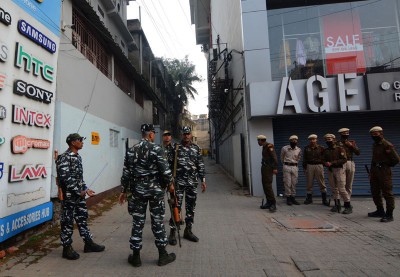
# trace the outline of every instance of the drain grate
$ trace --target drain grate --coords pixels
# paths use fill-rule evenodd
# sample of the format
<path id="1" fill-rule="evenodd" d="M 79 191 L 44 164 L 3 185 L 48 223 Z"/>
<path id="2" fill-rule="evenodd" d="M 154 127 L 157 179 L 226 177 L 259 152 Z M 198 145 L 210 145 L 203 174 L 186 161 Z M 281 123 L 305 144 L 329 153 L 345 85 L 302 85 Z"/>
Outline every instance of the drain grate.
<path id="1" fill-rule="evenodd" d="M 303 231 L 336 231 L 338 228 L 332 224 L 324 220 L 322 220 L 314 216 L 308 215 L 293 215 L 283 218 L 275 217 L 274 220 L 286 228 L 291 229 Z"/>

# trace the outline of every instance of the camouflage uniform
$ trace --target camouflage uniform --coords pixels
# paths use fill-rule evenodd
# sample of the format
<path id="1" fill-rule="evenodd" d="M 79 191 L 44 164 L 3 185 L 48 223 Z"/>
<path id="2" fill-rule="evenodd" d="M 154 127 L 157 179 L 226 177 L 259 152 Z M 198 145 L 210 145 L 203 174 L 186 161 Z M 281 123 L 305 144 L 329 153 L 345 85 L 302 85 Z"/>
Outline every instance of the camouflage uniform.
<path id="1" fill-rule="evenodd" d="M 92 240 L 92 235 L 89 230 L 87 225 L 88 213 L 85 198 L 81 196 L 81 191 L 87 190 L 87 187 L 83 179 L 82 157 L 77 153 L 75 153 L 68 149 L 66 152 L 58 156 L 56 163 L 57 172 L 59 184 L 60 184 L 63 192 L 64 199 L 62 202 L 62 211 L 60 220 L 61 226 L 61 232 L 60 237 L 62 246 L 68 246 L 72 244 L 73 224 L 74 219 L 76 221 L 80 235 L 86 243 Z"/>
<path id="2" fill-rule="evenodd" d="M 161 146 L 163 150 L 163 156 L 167 161 L 169 165 L 169 169 L 170 168 L 172 172 L 173 171 L 174 161 L 174 156 L 175 150 L 174 152 L 175 144 L 173 143 L 171 143 L 166 146 L 162 145 Z"/>
<path id="3" fill-rule="evenodd" d="M 142 249 L 142 234 L 145 221 L 147 206 L 148 202 L 151 218 L 151 228 L 155 237 L 155 244 L 159 250 L 167 246 L 167 238 L 163 222 L 165 214 L 165 210 L 164 195 L 166 186 L 172 182 L 172 175 L 167 162 L 163 157 L 163 151 L 161 147 L 151 142 L 147 139 L 142 139 L 140 142 L 128 150 L 125 157 L 123 173 L 121 178 L 122 192 L 124 193 L 130 190 L 131 196 L 128 202 L 128 212 L 132 215 L 133 221 L 132 231 L 130 239 L 130 247 L 133 251 Z"/>
<path id="4" fill-rule="evenodd" d="M 180 213 L 184 195 L 185 193 L 185 204 L 186 214 L 185 221 L 187 226 L 191 227 L 194 221 L 194 217 L 197 195 L 198 178 L 202 179 L 205 178 L 205 168 L 200 148 L 198 145 L 191 142 L 187 145 L 183 145 L 182 143 L 178 145 L 176 176 L 175 184 L 176 188 L 176 194 L 178 202 L 178 208 Z M 170 219 L 170 225 L 172 228 L 173 224 L 172 219 Z"/>

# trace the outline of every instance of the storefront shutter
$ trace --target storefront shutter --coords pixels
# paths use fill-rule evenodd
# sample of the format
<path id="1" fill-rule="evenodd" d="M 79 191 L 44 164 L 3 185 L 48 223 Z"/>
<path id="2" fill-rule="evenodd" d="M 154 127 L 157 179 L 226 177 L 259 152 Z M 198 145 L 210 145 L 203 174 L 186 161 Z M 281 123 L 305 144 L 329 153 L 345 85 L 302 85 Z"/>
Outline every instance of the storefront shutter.
<path id="1" fill-rule="evenodd" d="M 370 195 L 370 187 L 365 165 L 370 166 L 372 154 L 372 140 L 369 133 L 370 128 L 377 125 L 382 127 L 384 131 L 384 137 L 389 141 L 395 145 L 397 151 L 400 152 L 400 130 L 399 126 L 400 118 L 400 111 L 395 111 L 375 112 L 363 113 L 359 112 L 355 113 L 335 114 L 306 115 L 288 116 L 275 118 L 273 122 L 274 126 L 274 134 L 275 148 L 279 159 L 281 148 L 285 145 L 289 144 L 289 138 L 292 134 L 296 134 L 299 138 L 299 146 L 303 149 L 308 143 L 308 135 L 314 133 L 318 135 L 318 143 L 325 147 L 326 145 L 323 138 L 324 134 L 329 133 L 333 133 L 339 140 L 341 135 L 336 132 L 341 128 L 345 127 L 350 129 L 350 139 L 355 140 L 361 152 L 360 156 L 354 156 L 354 160 L 356 165 L 356 171 L 353 186 L 353 195 Z M 301 160 L 299 168 L 299 180 L 297 186 L 297 196 L 306 196 L 306 179 L 301 164 Z M 393 185 L 395 194 L 400 194 L 400 165 L 393 167 Z M 277 177 L 277 186 L 278 194 L 284 194 L 284 190 L 282 174 L 282 163 L 279 161 L 280 165 Z M 320 194 L 318 185 L 314 183 L 313 195 L 319 196 Z M 326 169 L 325 170 L 325 182 L 330 191 Z"/>

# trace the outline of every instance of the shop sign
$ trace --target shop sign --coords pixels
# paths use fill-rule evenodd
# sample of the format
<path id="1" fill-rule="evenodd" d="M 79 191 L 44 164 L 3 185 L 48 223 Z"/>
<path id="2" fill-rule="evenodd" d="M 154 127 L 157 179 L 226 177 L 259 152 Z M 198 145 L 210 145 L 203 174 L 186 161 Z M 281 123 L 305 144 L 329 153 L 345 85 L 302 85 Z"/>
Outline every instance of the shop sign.
<path id="1" fill-rule="evenodd" d="M 4 163 L 2 162 L 0 162 L 0 179 L 3 177 Z"/>
<path id="2" fill-rule="evenodd" d="M 51 53 L 55 53 L 57 48 L 56 43 L 49 38 L 41 32 L 32 26 L 24 20 L 19 20 L 18 23 L 18 31 L 23 35 L 45 49 Z"/>
<path id="3" fill-rule="evenodd" d="M 11 24 L 12 20 L 11 15 L 3 9 L 1 7 L 0 10 L 0 22 L 1 22 L 6 25 L 7 25 L 7 26 Z"/>
<path id="4" fill-rule="evenodd" d="M 21 80 L 17 80 L 14 84 L 14 88 L 13 93 L 23 96 L 24 94 L 26 97 L 36 101 L 42 102 L 46 104 L 50 104 L 53 96 L 53 93 L 45 90 L 36 86 L 27 83 Z"/>
<path id="5" fill-rule="evenodd" d="M 23 46 L 17 41 L 16 46 L 15 66 L 19 68 L 23 67 L 25 71 L 29 73 L 33 70 L 33 75 L 37 76 L 41 75 L 43 79 L 49 82 L 54 82 L 54 67 L 51 66 L 45 63 L 38 58 L 24 51 Z"/>
<path id="6" fill-rule="evenodd" d="M 23 125 L 42 127 L 50 128 L 51 124 L 51 115 L 33 110 L 29 109 L 30 108 L 21 107 L 17 105 L 12 105 L 13 110 L 12 111 L 12 123 L 25 124 Z"/>
<path id="7" fill-rule="evenodd" d="M 0 137 L 0 145 L 4 144 L 5 142 L 5 137 Z"/>
<path id="8" fill-rule="evenodd" d="M 44 149 L 48 149 L 50 146 L 50 141 L 46 140 L 30 138 L 20 135 L 13 137 L 12 139 L 11 146 L 11 150 L 13 154 L 23 154 L 30 148 Z"/>
<path id="9" fill-rule="evenodd" d="M 39 179 L 40 177 L 45 178 L 47 177 L 47 173 L 45 165 L 39 164 L 35 166 L 33 165 L 25 165 L 20 172 L 17 172 L 17 170 L 16 166 L 12 165 L 9 166 L 9 181 L 10 183 L 23 181 L 24 180 L 30 180 Z"/>
<path id="10" fill-rule="evenodd" d="M 44 222 L 51 220 L 53 215 L 53 207 L 52 202 L 48 202 L 16 213 L 0 219 L 0 242 L 4 241 L 16 235 L 21 232 L 29 229 Z"/>
<path id="11" fill-rule="evenodd" d="M 309 110 L 314 113 L 325 112 L 331 112 L 331 107 L 328 90 L 327 92 L 328 84 L 326 79 L 320 75 L 316 75 L 309 78 L 306 83 L 306 105 Z M 295 114 L 300 114 L 306 111 L 303 111 L 294 86 L 293 81 L 290 77 L 285 77 L 282 79 L 277 110 L 277 114 L 284 114 L 284 108 L 294 108 Z M 355 111 L 360 110 L 360 105 L 348 105 L 348 98 L 358 94 L 358 89 L 346 89 L 344 81 L 354 79 L 357 77 L 355 73 L 350 74 L 339 74 L 337 78 L 337 85 L 338 89 L 337 91 L 338 97 L 339 111 L 343 112 L 346 111 Z M 317 102 L 315 99 L 314 94 L 314 83 L 319 83 L 320 90 L 317 94 Z"/>
<path id="12" fill-rule="evenodd" d="M 8 48 L 5 44 L 1 43 L 0 44 L 0 62 L 4 62 L 7 61 L 8 55 Z"/>
<path id="13" fill-rule="evenodd" d="M 5 107 L 0 105 L 0 119 L 2 119 L 6 118 L 6 108 Z"/>

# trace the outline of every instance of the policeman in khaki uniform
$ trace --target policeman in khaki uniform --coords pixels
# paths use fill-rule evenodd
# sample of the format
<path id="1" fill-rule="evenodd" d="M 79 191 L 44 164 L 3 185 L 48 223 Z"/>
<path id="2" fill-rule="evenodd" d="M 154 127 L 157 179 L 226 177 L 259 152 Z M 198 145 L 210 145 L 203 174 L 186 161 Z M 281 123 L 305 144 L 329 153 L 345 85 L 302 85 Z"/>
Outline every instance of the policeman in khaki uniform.
<path id="1" fill-rule="evenodd" d="M 308 137 L 310 144 L 305 147 L 303 153 L 303 167 L 307 180 L 307 195 L 304 204 L 309 204 L 313 203 L 312 196 L 313 186 L 313 182 L 315 178 L 318 183 L 320 188 L 322 199 L 323 205 L 329 206 L 329 202 L 327 200 L 327 192 L 324 177 L 324 171 L 322 158 L 322 154 L 325 148 L 317 143 L 317 138 L 318 138 L 316 134 L 310 134 Z"/>
<path id="2" fill-rule="evenodd" d="M 345 172 L 344 165 L 347 161 L 345 148 L 336 145 L 335 140 L 335 136 L 332 134 L 326 134 L 324 138 L 327 145 L 323 153 L 323 158 L 324 166 L 328 168 L 328 178 L 332 193 L 334 198 L 335 204 L 331 210 L 333 212 L 341 213 L 341 205 L 339 195 L 341 196 L 344 202 L 344 208 L 343 214 L 352 214 L 352 207 L 350 203 L 350 198 L 345 188 L 345 183 L 346 177 Z"/>
<path id="3" fill-rule="evenodd" d="M 296 192 L 296 185 L 298 181 L 298 164 L 301 158 L 302 150 L 297 146 L 298 138 L 296 135 L 292 135 L 289 139 L 290 145 L 287 145 L 283 147 L 282 146 L 280 158 L 283 165 L 283 179 L 285 190 L 285 194 L 287 198 L 287 205 L 301 205 L 295 198 Z"/>
<path id="4" fill-rule="evenodd" d="M 370 183 L 373 200 L 377 208 L 377 210 L 368 214 L 369 217 L 382 217 L 380 222 L 389 222 L 393 221 L 393 211 L 395 207 L 395 202 L 393 193 L 392 176 L 392 172 L 391 167 L 395 166 L 400 161 L 399 156 L 394 147 L 393 144 L 383 138 L 383 128 L 376 126 L 370 129 L 370 133 L 373 140 L 372 155 L 370 175 Z M 383 207 L 382 194 L 386 202 L 386 214 Z"/>
<path id="5" fill-rule="evenodd" d="M 346 181 L 345 187 L 349 197 L 351 197 L 352 191 L 352 186 L 354 178 L 355 172 L 355 164 L 353 160 L 353 155 L 360 155 L 360 151 L 356 144 L 357 143 L 353 140 L 349 140 L 349 131 L 351 131 L 347 128 L 342 128 L 338 130 L 338 133 L 340 133 L 341 137 L 339 141 L 337 141 L 337 145 L 344 148 L 346 152 L 347 161 L 345 165 L 345 169 Z"/>
<path id="6" fill-rule="evenodd" d="M 258 135 L 257 138 L 258 143 L 262 148 L 262 165 L 261 169 L 262 181 L 263 189 L 266 196 L 266 203 L 260 206 L 261 209 L 269 209 L 270 212 L 276 212 L 276 201 L 272 187 L 273 175 L 276 175 L 278 171 L 277 166 L 278 168 L 278 162 L 276 153 L 274 149 L 274 145 L 266 141 L 266 136 L 262 135 Z"/>

